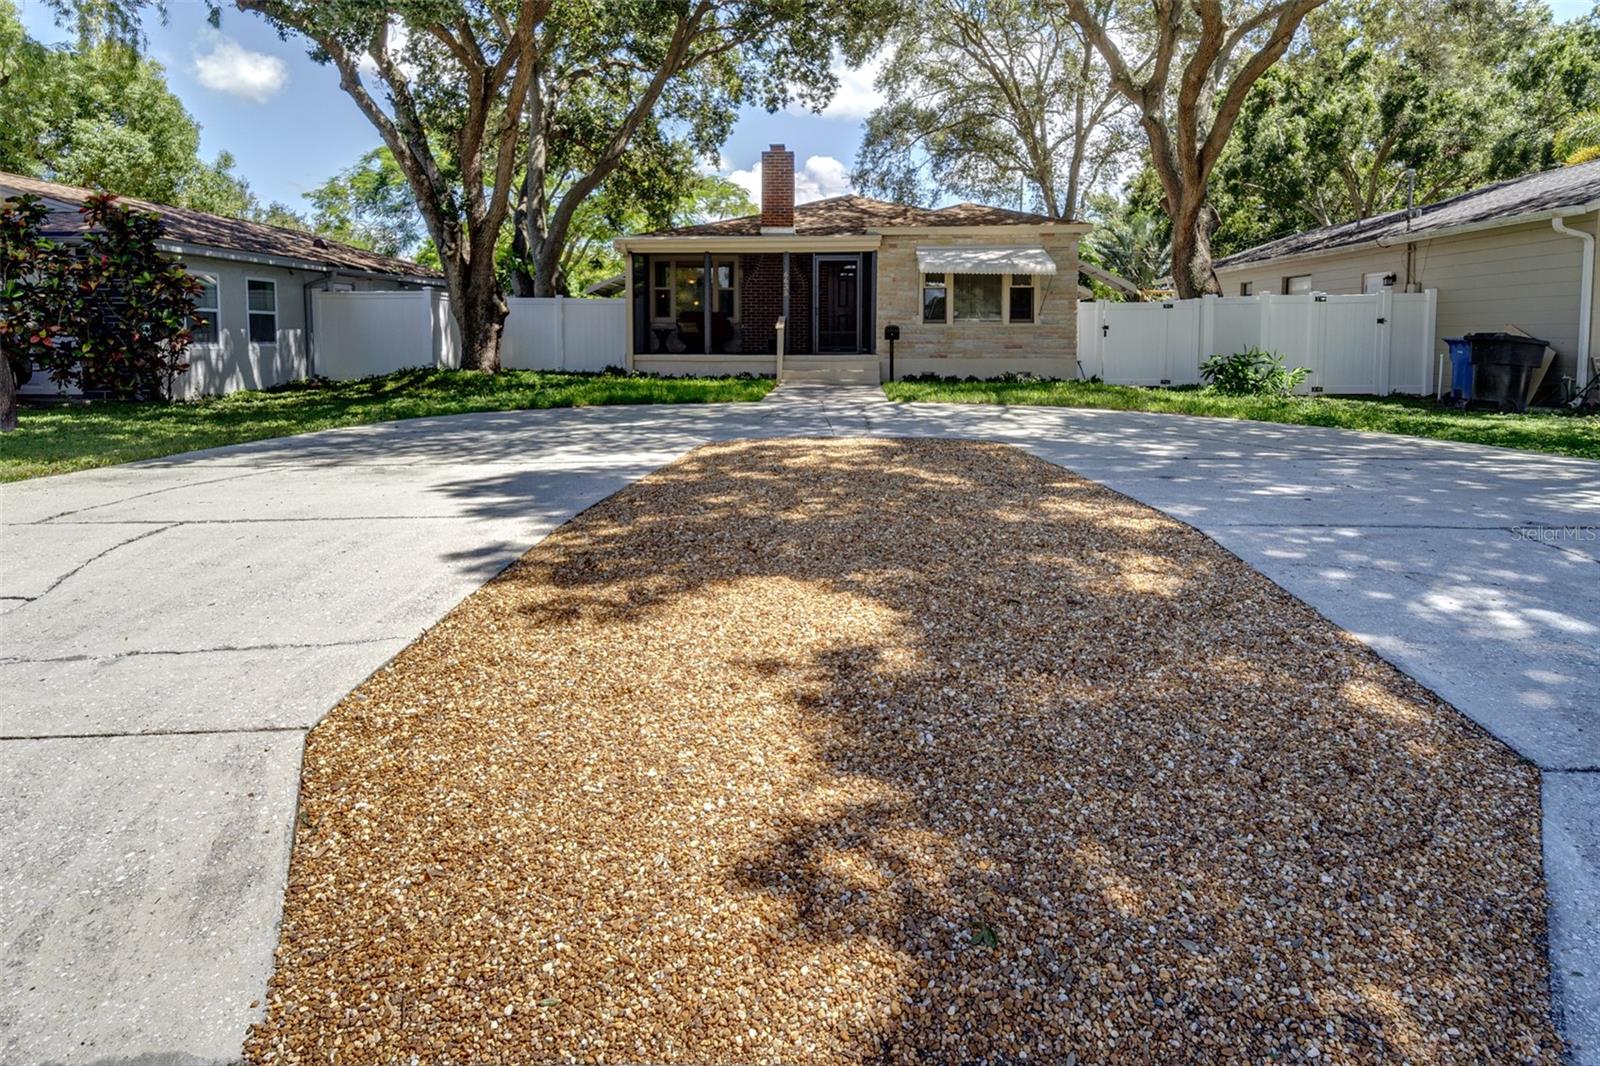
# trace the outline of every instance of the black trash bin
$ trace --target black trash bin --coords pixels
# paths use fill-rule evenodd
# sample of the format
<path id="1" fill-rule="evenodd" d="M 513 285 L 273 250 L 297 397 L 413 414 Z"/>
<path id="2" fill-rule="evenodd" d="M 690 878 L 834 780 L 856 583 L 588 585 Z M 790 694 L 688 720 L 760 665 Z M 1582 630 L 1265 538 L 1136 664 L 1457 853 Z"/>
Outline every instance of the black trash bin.
<path id="1" fill-rule="evenodd" d="M 1497 403 L 1501 410 L 1525 411 L 1527 384 L 1534 370 L 1543 363 L 1546 340 L 1506 332 L 1468 333 L 1464 339 L 1470 345 L 1473 368 L 1473 397 L 1477 400 Z"/>

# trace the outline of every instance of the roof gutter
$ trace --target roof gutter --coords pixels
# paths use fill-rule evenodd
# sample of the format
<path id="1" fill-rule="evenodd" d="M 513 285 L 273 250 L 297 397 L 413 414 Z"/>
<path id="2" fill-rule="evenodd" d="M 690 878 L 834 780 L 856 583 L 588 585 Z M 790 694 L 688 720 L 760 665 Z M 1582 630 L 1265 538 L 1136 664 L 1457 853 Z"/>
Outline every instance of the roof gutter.
<path id="1" fill-rule="evenodd" d="M 1564 215 L 1551 218 L 1552 228 L 1561 235 L 1580 240 L 1583 244 L 1580 274 L 1580 287 L 1576 383 L 1580 390 L 1587 385 L 1590 371 L 1592 354 L 1592 327 L 1596 242 L 1594 234 L 1566 227 Z"/>
<path id="2" fill-rule="evenodd" d="M 1412 231 L 1389 237 L 1378 238 L 1373 243 L 1381 247 L 1389 247 L 1421 241 L 1472 233 L 1515 225 L 1529 224 L 1584 214 L 1600 208 L 1600 200 L 1587 203 L 1541 211 L 1422 231 Z"/>

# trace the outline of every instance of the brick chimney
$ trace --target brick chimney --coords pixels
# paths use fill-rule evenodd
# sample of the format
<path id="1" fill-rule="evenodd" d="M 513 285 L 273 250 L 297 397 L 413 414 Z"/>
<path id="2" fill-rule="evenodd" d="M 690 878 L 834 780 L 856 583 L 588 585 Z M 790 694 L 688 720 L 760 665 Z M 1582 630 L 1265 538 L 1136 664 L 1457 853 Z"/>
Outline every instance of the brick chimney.
<path id="1" fill-rule="evenodd" d="M 794 226 L 794 153 L 781 144 L 773 144 L 761 156 L 762 191 L 761 202 L 761 232 L 793 233 Z"/>

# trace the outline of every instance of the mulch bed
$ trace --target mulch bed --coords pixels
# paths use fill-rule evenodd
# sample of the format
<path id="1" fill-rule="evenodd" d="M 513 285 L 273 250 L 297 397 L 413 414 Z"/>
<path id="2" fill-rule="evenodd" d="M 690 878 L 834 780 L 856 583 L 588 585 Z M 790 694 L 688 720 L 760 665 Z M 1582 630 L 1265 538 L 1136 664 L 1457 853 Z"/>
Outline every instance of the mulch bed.
<path id="1" fill-rule="evenodd" d="M 1547 990 L 1537 773 L 1444 704 L 1216 545 L 1183 524 L 1009 447 L 969 442 L 790 440 L 705 446 L 571 521 L 366 682 L 311 733 L 276 976 L 246 1052 L 255 1063 L 816 1062 L 1558 1061 Z"/>

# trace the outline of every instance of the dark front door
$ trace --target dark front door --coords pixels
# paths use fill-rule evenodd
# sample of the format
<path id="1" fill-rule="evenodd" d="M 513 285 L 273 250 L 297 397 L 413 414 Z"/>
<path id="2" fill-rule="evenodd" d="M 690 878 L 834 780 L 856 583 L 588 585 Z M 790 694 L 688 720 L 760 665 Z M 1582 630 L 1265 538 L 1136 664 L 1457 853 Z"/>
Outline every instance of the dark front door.
<path id="1" fill-rule="evenodd" d="M 823 353 L 854 353 L 860 351 L 860 257 L 818 257 L 817 264 L 817 322 L 818 352 Z"/>

